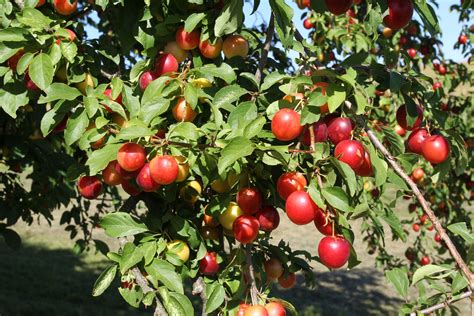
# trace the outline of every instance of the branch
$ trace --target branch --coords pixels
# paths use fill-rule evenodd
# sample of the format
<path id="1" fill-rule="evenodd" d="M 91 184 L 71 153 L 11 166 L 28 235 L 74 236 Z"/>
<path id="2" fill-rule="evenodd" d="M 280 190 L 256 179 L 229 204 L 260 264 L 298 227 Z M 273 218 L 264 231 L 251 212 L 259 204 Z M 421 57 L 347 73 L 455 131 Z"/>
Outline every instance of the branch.
<path id="1" fill-rule="evenodd" d="M 195 295 L 200 295 L 200 297 L 202 301 L 202 311 L 201 315 L 203 316 L 207 316 L 206 310 L 207 304 L 207 298 L 205 292 L 205 284 L 202 277 L 200 277 L 193 283 L 193 287 L 192 294 Z"/>
<path id="2" fill-rule="evenodd" d="M 375 134 L 367 125 L 365 120 L 361 116 L 356 116 L 356 119 L 359 125 L 363 127 L 369 138 L 373 144 L 382 154 L 398 175 L 402 177 L 412 190 L 420 204 L 434 226 L 436 231 L 441 237 L 452 256 L 460 269 L 468 279 L 470 289 L 474 290 L 474 276 L 467 265 L 462 258 L 460 254 L 442 226 L 439 220 L 429 206 L 416 184 L 411 179 L 386 148 L 380 141 Z M 346 105 L 350 106 L 350 102 L 346 101 Z"/>
<path id="3" fill-rule="evenodd" d="M 265 67 L 267 61 L 270 48 L 274 33 L 275 25 L 274 27 L 275 17 L 273 13 L 272 12 L 271 16 L 267 30 L 266 35 L 266 39 L 263 47 L 262 48 L 261 54 L 258 66 L 258 68 L 255 75 L 257 83 L 260 84 L 262 77 L 263 71 Z"/>
<path id="4" fill-rule="evenodd" d="M 432 306 L 425 309 L 414 312 L 411 313 L 410 316 L 414 316 L 422 314 L 430 314 L 436 311 L 437 310 L 442 309 L 447 307 L 453 303 L 472 296 L 472 291 L 466 291 L 459 296 L 454 298 L 453 297 L 449 298 L 442 302 L 438 304 Z"/>
<path id="5" fill-rule="evenodd" d="M 252 261 L 251 246 L 252 248 L 251 244 L 247 244 L 245 247 L 246 255 L 246 260 L 248 271 L 250 282 L 250 290 L 252 305 L 258 305 L 258 290 L 256 286 L 255 276 L 254 269 Z"/>
<path id="6" fill-rule="evenodd" d="M 142 289 L 143 293 L 146 294 L 150 292 L 155 292 L 155 290 L 151 287 L 149 285 L 147 280 L 138 267 L 135 267 L 131 269 L 132 273 L 138 286 Z M 157 296 L 156 298 L 156 307 L 153 315 L 156 316 L 168 316 L 167 312 L 158 298 Z M 119 237 L 119 242 L 120 248 L 123 248 L 126 243 L 128 242 L 126 238 L 122 237 L 120 239 Z"/>
<path id="7" fill-rule="evenodd" d="M 109 80 L 111 80 L 115 77 L 119 76 L 120 74 L 120 72 L 118 71 L 114 73 L 110 73 L 106 71 L 103 69 L 101 69 L 100 72 L 103 77 Z"/>

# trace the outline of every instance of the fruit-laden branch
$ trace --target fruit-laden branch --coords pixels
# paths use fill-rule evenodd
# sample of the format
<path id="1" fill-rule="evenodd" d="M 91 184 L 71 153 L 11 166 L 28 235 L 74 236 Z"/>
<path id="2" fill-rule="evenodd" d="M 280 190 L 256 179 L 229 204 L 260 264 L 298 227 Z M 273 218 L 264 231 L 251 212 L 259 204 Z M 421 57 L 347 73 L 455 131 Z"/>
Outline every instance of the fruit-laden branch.
<path id="1" fill-rule="evenodd" d="M 274 33 L 275 25 L 274 27 L 275 17 L 273 13 L 272 12 L 270 19 L 268 27 L 266 33 L 266 37 L 264 45 L 263 45 L 260 58 L 257 71 L 256 70 L 255 78 L 258 84 L 260 84 L 262 77 L 263 71 L 267 62 L 269 52 Z"/>
<path id="2" fill-rule="evenodd" d="M 203 316 L 207 316 L 206 310 L 207 306 L 207 300 L 205 288 L 205 284 L 202 277 L 200 277 L 193 283 L 193 287 L 192 294 L 195 295 L 199 295 L 202 301 L 202 311 L 201 315 Z"/>
<path id="3" fill-rule="evenodd" d="M 256 285 L 255 274 L 252 259 L 252 251 L 251 253 L 252 248 L 251 244 L 247 244 L 245 247 L 246 257 L 246 262 L 248 270 L 248 274 L 250 283 L 250 290 L 252 305 L 258 305 L 258 290 Z"/>
<path id="4" fill-rule="evenodd" d="M 154 292 L 154 289 L 150 287 L 147 280 L 143 274 L 141 272 L 139 268 L 135 267 L 131 269 L 132 273 L 138 286 L 142 289 L 143 293 L 146 294 L 150 292 Z M 168 316 L 168 315 L 165 309 L 161 303 L 158 297 L 156 297 L 156 307 L 153 315 L 156 316 Z M 119 242 L 120 248 L 123 248 L 126 243 L 127 243 L 127 239 L 123 237 L 121 237 L 120 239 L 119 237 Z"/>
<path id="5" fill-rule="evenodd" d="M 449 298 L 444 301 L 441 303 L 432 306 L 425 309 L 414 312 L 411 313 L 410 316 L 416 316 L 421 314 L 425 315 L 430 314 L 436 311 L 437 310 L 445 308 L 454 303 L 461 300 L 472 296 L 472 291 L 466 291 L 459 296 L 455 298 Z"/>
<path id="6" fill-rule="evenodd" d="M 365 120 L 361 116 L 356 116 L 356 119 L 359 125 L 363 127 L 369 138 L 373 144 L 382 154 L 399 176 L 401 176 L 409 186 L 421 205 L 423 210 L 428 216 L 434 226 L 436 231 L 444 242 L 449 251 L 456 262 L 458 266 L 467 278 L 469 282 L 469 286 L 472 291 L 474 288 L 474 276 L 462 258 L 460 254 L 442 226 L 439 220 L 429 206 L 426 200 L 415 183 L 407 174 L 377 137 L 373 131 L 368 127 Z M 346 101 L 346 107 L 351 108 L 350 102 Z"/>

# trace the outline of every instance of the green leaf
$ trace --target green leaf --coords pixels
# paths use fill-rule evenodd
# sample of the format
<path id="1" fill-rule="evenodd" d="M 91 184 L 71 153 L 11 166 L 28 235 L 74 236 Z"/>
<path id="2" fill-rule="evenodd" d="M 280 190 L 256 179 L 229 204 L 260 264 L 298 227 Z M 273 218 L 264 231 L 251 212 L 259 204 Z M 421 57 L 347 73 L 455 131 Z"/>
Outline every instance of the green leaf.
<path id="1" fill-rule="evenodd" d="M 346 93 L 343 87 L 338 86 L 333 84 L 330 84 L 327 89 L 328 102 L 329 110 L 332 114 L 345 100 L 346 98 Z"/>
<path id="2" fill-rule="evenodd" d="M 117 265 L 112 265 L 105 269 L 99 276 L 95 282 L 93 288 L 92 292 L 92 296 L 96 297 L 101 295 L 110 285 L 114 279 L 116 275 L 117 267 Z"/>
<path id="3" fill-rule="evenodd" d="M 207 299 L 208 299 L 206 307 L 206 313 L 211 313 L 214 311 L 223 304 L 225 295 L 225 291 L 224 287 L 220 284 L 216 282 L 214 283 L 206 284 L 205 289 Z"/>
<path id="4" fill-rule="evenodd" d="M 291 78 L 288 74 L 276 72 L 273 72 L 268 75 L 265 78 L 260 88 L 260 91 L 265 91 L 267 90 L 275 84 L 277 83 L 281 83 L 285 80 Z"/>
<path id="5" fill-rule="evenodd" d="M 136 286 L 131 289 L 125 288 L 118 288 L 119 292 L 126 302 L 133 307 L 138 308 L 143 297 L 143 292 L 141 288 L 137 286 Z"/>
<path id="6" fill-rule="evenodd" d="M 436 265 L 431 264 L 429 265 L 423 266 L 416 270 L 413 275 L 412 284 L 413 285 L 417 283 L 423 279 L 427 277 L 430 277 L 436 274 L 447 271 L 448 269 L 444 267 Z"/>
<path id="7" fill-rule="evenodd" d="M 343 189 L 338 187 L 331 187 L 327 188 L 323 188 L 321 193 L 326 201 L 332 206 L 338 210 L 342 211 L 343 212 L 352 212 L 353 210 L 351 206 L 349 205 L 349 201 L 348 197 Z"/>
<path id="8" fill-rule="evenodd" d="M 228 109 L 230 111 L 234 108 L 232 107 L 228 108 L 232 103 L 240 99 L 240 97 L 247 93 L 246 89 L 242 88 L 238 85 L 231 85 L 223 88 L 219 90 L 216 94 L 213 102 L 216 107 Z"/>
<path id="9" fill-rule="evenodd" d="M 383 160 L 379 157 L 372 143 L 370 143 L 368 147 L 370 159 L 373 169 L 375 176 L 375 187 L 379 187 L 385 183 L 387 178 L 388 168 L 388 163 Z"/>
<path id="10" fill-rule="evenodd" d="M 194 13 L 189 16 L 188 17 L 185 22 L 184 30 L 187 32 L 192 32 L 202 20 L 206 17 L 206 13 L 201 13 Z"/>
<path id="11" fill-rule="evenodd" d="M 474 236 L 468 228 L 465 222 L 461 222 L 459 223 L 455 223 L 448 226 L 447 229 L 453 233 L 463 238 L 467 243 L 472 244 L 474 243 Z"/>
<path id="12" fill-rule="evenodd" d="M 29 33 L 25 28 L 15 27 L 9 27 L 1 30 L 0 31 L 0 42 L 18 42 L 25 41 L 27 40 L 26 36 L 30 34 Z"/>
<path id="13" fill-rule="evenodd" d="M 247 156 L 251 155 L 254 151 L 254 147 L 252 142 L 246 138 L 242 137 L 236 137 L 229 143 L 226 146 L 222 151 L 218 163 L 218 168 L 219 174 L 224 174 L 227 168 L 240 159 Z"/>
<path id="14" fill-rule="evenodd" d="M 29 100 L 28 96 L 26 91 L 19 91 L 16 88 L 15 91 L 8 91 L 0 88 L 0 105 L 3 110 L 10 116 L 15 119 L 17 117 L 16 113 L 19 108 L 28 104 Z"/>
<path id="15" fill-rule="evenodd" d="M 49 55 L 41 53 L 34 57 L 29 67 L 29 75 L 31 79 L 40 89 L 44 91 L 50 86 L 53 81 L 54 74 L 54 70 L 53 63 Z"/>
<path id="16" fill-rule="evenodd" d="M 225 1 L 225 5 L 220 14 L 215 21 L 214 28 L 214 33 L 216 37 L 222 37 L 223 35 L 230 34 L 236 31 L 243 23 L 243 8 L 244 4 L 243 0 L 229 0 Z"/>
<path id="17" fill-rule="evenodd" d="M 130 214 L 121 212 L 116 212 L 114 213 L 110 213 L 104 216 L 101 221 L 100 225 L 105 231 L 108 236 L 115 237 L 122 237 L 131 236 L 148 231 L 148 229 L 145 224 L 139 223 L 132 218 Z"/>
<path id="18" fill-rule="evenodd" d="M 102 148 L 94 151 L 90 154 L 86 164 L 89 168 L 90 175 L 94 175 L 103 170 L 108 164 L 111 160 L 116 160 L 118 151 L 122 144 L 107 144 Z"/>
<path id="19" fill-rule="evenodd" d="M 391 270 L 387 270 L 385 273 L 386 278 L 392 283 L 397 291 L 402 297 L 406 298 L 408 294 L 409 282 L 409 280 L 407 274 L 406 268 L 395 268 Z"/>
<path id="20" fill-rule="evenodd" d="M 243 135 L 245 138 L 250 139 L 256 136 L 261 132 L 263 128 L 266 123 L 266 118 L 263 116 L 259 116 L 259 117 L 252 121 L 246 126 L 244 130 Z"/>
<path id="21" fill-rule="evenodd" d="M 355 173 L 350 166 L 345 163 L 340 161 L 337 159 L 333 157 L 330 158 L 331 163 L 335 166 L 341 174 L 348 187 L 351 197 L 355 194 L 357 186 L 357 180 L 355 174 Z"/>
<path id="22" fill-rule="evenodd" d="M 416 1 L 414 2 L 416 10 L 420 16 L 423 22 L 423 24 L 428 30 L 431 34 L 432 36 L 436 36 L 440 31 L 439 23 L 438 22 L 435 11 L 427 1 Z"/>
<path id="23" fill-rule="evenodd" d="M 184 92 L 184 96 L 187 103 L 194 109 L 195 109 L 198 102 L 198 91 L 196 87 L 195 88 L 193 84 L 187 84 L 185 87 Z"/>
<path id="24" fill-rule="evenodd" d="M 200 72 L 205 75 L 208 75 L 219 78 L 223 80 L 228 84 L 230 84 L 236 80 L 237 76 L 235 72 L 232 68 L 232 67 L 225 63 L 223 63 L 218 67 L 213 64 L 208 64 L 201 67 L 197 69 Z"/>
<path id="25" fill-rule="evenodd" d="M 292 19 L 294 14 L 292 8 L 283 0 L 269 0 L 272 11 L 275 16 L 276 28 L 277 33 L 280 38 L 283 45 L 286 48 L 293 44 L 293 23 Z"/>
<path id="26" fill-rule="evenodd" d="M 161 259 L 155 258 L 151 264 L 145 267 L 146 272 L 154 279 L 160 283 L 164 284 L 169 290 L 182 294 L 184 294 L 183 281 L 179 274 L 175 270 L 174 266 L 167 262 Z"/>
<path id="27" fill-rule="evenodd" d="M 73 87 L 67 85 L 63 83 L 53 83 L 45 89 L 46 96 L 41 95 L 38 102 L 40 104 L 58 100 L 67 100 L 71 101 L 82 95 L 80 91 Z"/>
<path id="28" fill-rule="evenodd" d="M 121 129 L 120 133 L 117 136 L 118 139 L 129 140 L 138 138 L 142 137 L 151 136 L 155 134 L 152 130 L 145 126 L 139 125 L 130 125 L 132 126 L 128 126 L 125 128 Z"/>
<path id="29" fill-rule="evenodd" d="M 142 261 L 144 254 L 141 248 L 137 247 L 132 243 L 131 242 L 127 242 L 124 246 L 119 264 L 120 266 L 120 271 L 123 275 L 124 274 L 130 269 Z"/>
<path id="30" fill-rule="evenodd" d="M 187 296 L 180 293 L 176 293 L 170 292 L 164 287 L 160 287 L 159 290 L 160 295 L 162 298 L 163 304 L 169 315 L 174 315 L 178 316 L 179 315 L 194 316 L 194 310 L 192 304 Z"/>
<path id="31" fill-rule="evenodd" d="M 193 123 L 189 122 L 181 122 L 174 125 L 170 128 L 170 131 L 168 137 L 171 138 L 181 138 L 187 140 L 197 140 L 199 137 L 198 128 Z"/>
<path id="32" fill-rule="evenodd" d="M 150 83 L 145 90 L 141 101 L 142 107 L 146 107 L 154 104 L 162 99 L 162 95 L 161 93 L 165 87 L 166 85 L 172 78 L 166 76 L 162 76 L 155 80 Z"/>
<path id="33" fill-rule="evenodd" d="M 79 108 L 69 117 L 66 128 L 64 133 L 64 137 L 66 144 L 70 146 L 82 137 L 87 128 L 89 124 L 89 120 L 85 108 Z"/>

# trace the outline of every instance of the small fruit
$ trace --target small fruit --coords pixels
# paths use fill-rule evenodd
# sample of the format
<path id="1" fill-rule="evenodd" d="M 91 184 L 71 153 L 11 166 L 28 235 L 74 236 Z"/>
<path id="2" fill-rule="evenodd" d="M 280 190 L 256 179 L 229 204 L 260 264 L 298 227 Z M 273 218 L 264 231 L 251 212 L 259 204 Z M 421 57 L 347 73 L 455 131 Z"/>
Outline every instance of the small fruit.
<path id="1" fill-rule="evenodd" d="M 433 164 L 438 164 L 443 162 L 449 157 L 450 151 L 450 147 L 448 142 L 443 136 L 439 135 L 433 135 L 426 139 L 422 147 L 422 153 L 424 158 L 428 161 Z"/>
<path id="2" fill-rule="evenodd" d="M 134 181 L 124 179 L 121 184 L 124 191 L 130 195 L 131 196 L 135 196 L 139 195 L 142 191 L 136 184 L 136 182 Z"/>
<path id="3" fill-rule="evenodd" d="M 184 98 L 180 98 L 175 105 L 172 110 L 173 117 L 174 117 L 176 121 L 181 122 L 191 122 L 196 118 L 197 114 L 196 112 Z"/>
<path id="4" fill-rule="evenodd" d="M 102 189 L 102 184 L 98 177 L 94 176 L 82 176 L 78 181 L 77 185 L 79 193 L 85 198 L 88 199 L 94 199 L 98 197 L 101 193 Z"/>
<path id="5" fill-rule="evenodd" d="M 181 49 L 186 50 L 190 50 L 194 49 L 198 47 L 200 42 L 200 33 L 198 30 L 194 30 L 191 32 L 187 32 L 184 30 L 184 26 L 180 26 L 182 27 L 179 27 L 176 33 L 176 42 Z"/>
<path id="6" fill-rule="evenodd" d="M 277 190 L 280 197 L 284 200 L 286 200 L 290 194 L 296 191 L 303 191 L 307 185 L 307 181 L 305 177 L 302 173 L 296 172 L 291 172 L 289 173 L 285 173 L 280 176 L 277 181 Z"/>
<path id="7" fill-rule="evenodd" d="M 134 143 L 126 143 L 121 146 L 118 152 L 117 157 L 117 161 L 121 168 L 127 171 L 134 171 L 140 169 L 145 163 L 146 158 L 146 154 L 145 150 L 141 145 Z"/>
<path id="8" fill-rule="evenodd" d="M 407 146 L 408 150 L 414 153 L 421 154 L 422 154 L 422 147 L 426 139 L 430 136 L 428 132 L 425 128 L 420 128 L 413 130 L 409 136 L 407 142 Z"/>
<path id="9" fill-rule="evenodd" d="M 139 82 L 140 88 L 144 91 L 152 81 L 156 79 L 157 77 L 155 73 L 150 71 L 145 71 L 140 77 Z"/>
<path id="10" fill-rule="evenodd" d="M 116 165 L 119 163 L 115 160 L 110 162 L 107 166 L 102 172 L 103 179 L 105 184 L 112 186 L 116 186 L 122 183 L 122 177 L 116 170 Z"/>
<path id="11" fill-rule="evenodd" d="M 164 48 L 164 53 L 173 55 L 177 61 L 179 63 L 183 62 L 188 56 L 188 51 L 184 50 L 178 45 L 176 41 L 170 41 L 172 42 L 168 42 Z"/>
<path id="12" fill-rule="evenodd" d="M 412 226 L 413 231 L 415 232 L 419 232 L 420 230 L 420 225 L 418 223 L 414 223 Z"/>
<path id="13" fill-rule="evenodd" d="M 298 225 L 304 225 L 309 223 L 314 220 L 316 213 L 319 209 L 307 192 L 303 191 L 295 191 L 290 195 L 286 201 L 285 207 L 287 214 L 288 218 L 294 223 Z"/>
<path id="14" fill-rule="evenodd" d="M 151 177 L 150 165 L 149 163 L 145 163 L 143 167 L 140 170 L 136 178 L 136 182 L 139 187 L 144 191 L 147 192 L 155 192 L 161 185 L 153 180 L 152 175 Z"/>
<path id="15" fill-rule="evenodd" d="M 412 48 L 409 48 L 407 51 L 408 56 L 413 59 L 417 56 L 417 52 L 416 49 Z"/>
<path id="16" fill-rule="evenodd" d="M 178 175 L 175 181 L 178 182 L 183 182 L 189 176 L 189 172 L 190 168 L 186 158 L 182 156 L 177 156 L 173 157 L 175 158 L 178 164 Z"/>
<path id="17" fill-rule="evenodd" d="M 87 91 L 87 87 L 91 87 L 94 88 L 95 86 L 92 75 L 90 73 L 86 73 L 85 78 L 82 82 L 76 83 L 76 87 L 81 91 L 81 93 L 85 95 Z"/>
<path id="18" fill-rule="evenodd" d="M 427 256 L 423 256 L 420 260 L 420 264 L 423 266 L 430 264 L 431 261 L 429 257 Z"/>
<path id="19" fill-rule="evenodd" d="M 461 34 L 458 39 L 458 43 L 462 45 L 465 45 L 467 43 L 468 39 L 466 35 L 465 34 Z"/>
<path id="20" fill-rule="evenodd" d="M 338 237 L 326 236 L 320 242 L 318 248 L 318 252 L 321 262 L 329 268 L 336 269 L 341 267 L 346 264 L 348 260 L 350 255 L 350 251 L 351 247 L 348 241 L 342 237 Z"/>
<path id="21" fill-rule="evenodd" d="M 226 229 L 228 230 L 232 230 L 233 224 L 236 219 L 240 216 L 244 214 L 240 207 L 235 203 L 231 202 L 225 211 L 219 215 L 218 220 L 221 225 Z"/>
<path id="22" fill-rule="evenodd" d="M 189 260 L 190 254 L 190 250 L 188 246 L 184 241 L 178 240 L 173 240 L 167 244 L 167 251 L 179 257 L 181 261 L 186 262 Z"/>
<path id="23" fill-rule="evenodd" d="M 151 176 L 156 183 L 163 185 L 167 185 L 175 182 L 178 176 L 179 170 L 178 164 L 176 160 L 173 156 L 167 155 L 163 155 L 161 156 L 157 156 L 150 161 L 150 168 Z"/>
<path id="24" fill-rule="evenodd" d="M 278 140 L 283 141 L 290 141 L 296 138 L 301 134 L 302 128 L 300 121 L 300 114 L 291 109 L 285 108 L 278 111 L 275 115 L 272 120 L 271 126 L 272 132 Z"/>
<path id="25" fill-rule="evenodd" d="M 433 85 L 433 90 L 435 91 L 441 88 L 442 88 L 442 83 L 440 82 L 435 82 Z"/>
<path id="26" fill-rule="evenodd" d="M 72 2 L 69 0 L 54 0 L 53 4 L 56 11 L 57 12 L 62 15 L 70 15 L 74 13 L 77 9 L 77 4 L 78 4 L 77 0 L 73 0 Z"/>
<path id="27" fill-rule="evenodd" d="M 425 173 L 423 169 L 421 168 L 418 168 L 414 169 L 411 176 L 412 176 L 413 181 L 417 183 L 423 180 Z"/>
<path id="28" fill-rule="evenodd" d="M 327 236 L 332 236 L 334 231 L 333 228 L 333 222 L 322 210 L 318 210 L 315 216 L 314 223 L 319 232 Z"/>
<path id="29" fill-rule="evenodd" d="M 418 115 L 416 120 L 412 125 L 408 125 L 407 120 L 407 109 L 406 105 L 401 105 L 403 106 L 400 106 L 396 113 L 396 119 L 398 124 L 402 127 L 407 130 L 412 130 L 418 128 L 421 124 L 423 120 L 423 110 L 420 106 L 416 105 L 416 110 Z"/>
<path id="30" fill-rule="evenodd" d="M 286 312 L 284 307 L 280 303 L 276 302 L 271 302 L 265 305 L 265 307 L 268 313 L 268 316 L 286 316 Z"/>
<path id="31" fill-rule="evenodd" d="M 256 213 L 262 206 L 262 197 L 260 193 L 257 188 L 242 188 L 237 194 L 236 201 L 238 205 L 242 210 L 245 214 L 250 215 Z"/>
<path id="32" fill-rule="evenodd" d="M 334 118 L 329 121 L 327 125 L 328 129 L 328 136 L 332 143 L 336 145 L 343 140 L 347 140 L 351 138 L 354 126 L 351 120 L 348 118 L 337 117 L 339 118 Z"/>
<path id="33" fill-rule="evenodd" d="M 336 15 L 339 15 L 345 13 L 353 4 L 353 0 L 324 0 L 327 10 Z"/>
<path id="34" fill-rule="evenodd" d="M 364 159 L 362 164 L 359 168 L 355 170 L 355 173 L 360 176 L 365 177 L 373 176 L 374 174 L 370 157 L 369 153 L 366 151 L 365 150 Z"/>
<path id="35" fill-rule="evenodd" d="M 212 43 L 208 40 L 203 41 L 199 44 L 199 48 L 202 55 L 207 58 L 212 59 L 217 58 L 221 53 L 223 45 L 223 39 L 219 38 L 214 42 L 216 43 Z"/>
<path id="36" fill-rule="evenodd" d="M 200 196 L 202 192 L 202 188 L 200 183 L 197 181 L 193 180 L 193 181 L 188 182 L 185 186 L 180 189 L 180 197 L 185 201 L 192 204 L 196 203 Z"/>
<path id="37" fill-rule="evenodd" d="M 404 136 L 406 134 L 406 130 L 404 128 L 397 124 L 394 129 L 397 134 L 401 136 Z"/>
<path id="38" fill-rule="evenodd" d="M 389 11 L 388 15 L 384 17 L 383 21 L 386 26 L 392 29 L 396 30 L 400 29 L 404 27 L 411 21 L 414 9 L 412 0 L 388 0 L 387 2 Z"/>
<path id="39" fill-rule="evenodd" d="M 357 170 L 364 164 L 365 156 L 365 150 L 361 143 L 355 140 L 343 140 L 337 144 L 334 152 L 334 156 L 339 160 L 349 165 L 353 170 Z M 369 163 L 370 166 L 370 160 Z"/>
<path id="40" fill-rule="evenodd" d="M 177 72 L 179 68 L 179 64 L 176 58 L 171 54 L 162 54 L 156 59 L 155 64 L 155 69 L 154 74 L 158 77 L 159 77 L 165 74 L 170 75 Z"/>
<path id="41" fill-rule="evenodd" d="M 243 316 L 269 316 L 268 312 L 267 311 L 264 306 L 260 305 L 252 305 L 254 306 L 250 306 L 245 309 L 244 312 Z"/>
<path id="42" fill-rule="evenodd" d="M 243 244 L 248 244 L 254 242 L 257 238 L 260 225 L 258 221 L 254 216 L 248 215 L 242 215 L 237 218 L 233 223 L 233 227 L 232 227 L 234 238 L 238 241 Z"/>
<path id="43" fill-rule="evenodd" d="M 239 35 L 231 35 L 226 38 L 223 43 L 223 50 L 224 54 L 227 59 L 230 59 L 234 57 L 239 56 L 243 58 L 246 58 L 248 54 L 249 50 L 249 45 L 247 40 L 243 37 Z"/>
<path id="44" fill-rule="evenodd" d="M 207 252 L 203 259 L 199 262 L 199 269 L 200 273 L 204 275 L 211 276 L 215 275 L 218 271 L 219 269 L 219 265 L 217 262 L 217 256 L 215 252 Z"/>
<path id="45" fill-rule="evenodd" d="M 308 29 L 312 29 L 315 25 L 314 22 L 311 21 L 311 18 L 306 18 L 303 22 L 303 24 L 304 28 Z"/>
<path id="46" fill-rule="evenodd" d="M 391 28 L 387 27 L 385 27 L 382 32 L 382 34 L 384 37 L 385 38 L 391 38 L 393 34 L 393 30 Z"/>
<path id="47" fill-rule="evenodd" d="M 327 141 L 328 137 L 328 129 L 326 123 L 321 120 L 308 127 L 304 135 L 303 141 L 303 145 L 310 146 L 311 142 L 310 131 L 308 129 L 313 128 L 314 135 L 314 139 L 315 143 Z"/>
<path id="48" fill-rule="evenodd" d="M 279 279 L 278 277 L 278 281 L 281 287 L 287 289 L 291 288 L 295 285 L 296 281 L 296 277 L 295 273 L 292 272 L 287 275 L 288 276 L 282 275 Z"/>
<path id="49" fill-rule="evenodd" d="M 271 231 L 275 230 L 279 225 L 280 221 L 280 217 L 278 212 L 274 207 L 270 206 L 265 206 L 255 215 L 258 220 L 260 224 L 260 229 L 261 229 L 268 232 Z"/>
<path id="50" fill-rule="evenodd" d="M 270 259 L 264 262 L 264 269 L 268 279 L 271 280 L 276 280 L 282 276 L 284 271 L 283 265 L 282 264 L 278 259 L 274 258 L 270 258 Z"/>

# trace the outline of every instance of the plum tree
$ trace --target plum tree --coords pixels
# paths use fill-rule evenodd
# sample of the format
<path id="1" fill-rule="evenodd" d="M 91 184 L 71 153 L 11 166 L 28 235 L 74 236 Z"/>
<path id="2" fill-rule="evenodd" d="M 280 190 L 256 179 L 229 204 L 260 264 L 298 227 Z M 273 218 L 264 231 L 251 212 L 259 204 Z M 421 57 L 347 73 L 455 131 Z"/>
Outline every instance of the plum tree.
<path id="1" fill-rule="evenodd" d="M 2 27 L 0 31 L 1 183 L 0 233 L 11 246 L 19 239 L 11 225 L 43 216 L 50 219 L 57 208 L 64 210 L 60 222 L 67 224 L 77 251 L 101 250 L 111 263 L 93 286 L 93 296 L 99 296 L 117 279 L 121 279 L 120 296 L 133 307 L 152 305 L 158 315 L 194 315 L 195 309 L 184 288 L 192 281 L 195 294 L 208 303 L 202 314 L 279 315 L 295 311 L 291 303 L 272 296 L 275 284 L 287 289 L 295 287 L 298 273 L 314 286 L 313 265 L 321 264 L 331 269 L 356 267 L 360 262 L 353 242 L 363 243 L 405 302 L 399 309 L 404 314 L 420 312 L 429 305 L 446 306 L 458 298 L 468 297 L 474 285 L 470 264 L 473 236 L 469 209 L 474 198 L 472 152 L 474 142 L 471 64 L 453 62 L 441 52 L 440 27 L 433 9 L 435 1 L 351 1 L 298 1 L 268 0 L 270 10 L 264 26 L 247 26 L 243 0 L 111 1 L 1 1 Z M 274 241 L 281 221 L 289 221 L 289 225 L 309 225 L 321 240 L 312 253 L 290 248 L 285 241 Z M 452 41 L 466 59 L 472 57 L 472 0 L 450 6 L 464 26 Z M 119 239 L 120 249 L 112 252 L 90 236 L 98 224 L 110 236 Z M 407 247 L 406 258 L 397 258 L 384 244 L 388 229 L 401 247 Z M 299 12 L 309 33 L 306 39 L 293 23 L 294 14 Z M 421 296 L 410 303 L 408 284 L 413 284 Z M 255 1 L 255 12 L 261 11 L 263 1 Z M 363 223 L 354 227 L 356 218 Z"/>

